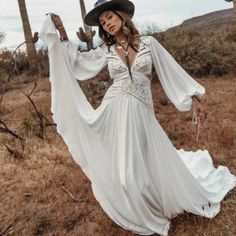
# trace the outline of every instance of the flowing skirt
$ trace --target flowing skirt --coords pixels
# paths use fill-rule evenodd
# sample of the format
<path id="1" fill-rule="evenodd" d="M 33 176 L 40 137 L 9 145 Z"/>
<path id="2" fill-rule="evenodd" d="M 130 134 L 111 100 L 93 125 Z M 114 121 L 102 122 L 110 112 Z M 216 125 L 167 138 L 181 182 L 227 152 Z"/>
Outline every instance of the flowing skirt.
<path id="1" fill-rule="evenodd" d="M 215 169 L 208 151 L 199 150 L 195 152 L 187 152 L 183 150 L 176 150 L 163 130 L 151 109 L 131 95 L 127 94 L 111 99 L 104 100 L 98 108 L 80 119 L 74 119 L 74 130 L 78 130 L 77 137 L 71 137 L 67 140 L 65 130 L 61 130 L 59 125 L 58 130 L 64 138 L 76 162 L 80 165 L 91 181 L 94 195 L 103 209 L 111 219 L 123 228 L 142 235 L 148 235 L 155 233 L 167 236 L 170 225 L 170 220 L 179 213 L 186 211 L 209 218 L 213 217 L 220 211 L 220 202 L 229 190 L 236 185 L 236 177 L 230 173 L 226 167 L 220 166 Z M 58 118 L 54 117 L 56 124 Z"/>

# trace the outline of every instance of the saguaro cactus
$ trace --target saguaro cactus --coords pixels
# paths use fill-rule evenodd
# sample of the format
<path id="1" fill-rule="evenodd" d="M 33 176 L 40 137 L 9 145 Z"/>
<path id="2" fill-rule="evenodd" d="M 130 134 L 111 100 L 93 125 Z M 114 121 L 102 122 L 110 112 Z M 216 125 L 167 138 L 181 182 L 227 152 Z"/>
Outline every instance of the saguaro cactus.
<path id="1" fill-rule="evenodd" d="M 34 43 L 37 41 L 35 35 L 34 38 L 33 38 L 30 25 L 26 7 L 25 0 L 18 0 L 18 3 L 23 27 L 26 44 L 27 54 L 30 67 L 30 68 L 33 73 L 37 73 L 38 71 L 38 61 L 36 49 Z"/>
<path id="2" fill-rule="evenodd" d="M 84 23 L 84 20 L 83 22 L 84 26 L 84 30 L 82 27 L 80 27 L 78 32 L 77 33 L 78 38 L 83 42 L 86 42 L 88 50 L 93 49 L 93 38 L 96 32 L 97 31 L 92 31 L 92 28 Z M 85 15 L 86 15 L 86 11 L 85 7 L 84 0 L 80 0 L 80 4 L 81 10 L 82 19 L 84 19 Z"/>

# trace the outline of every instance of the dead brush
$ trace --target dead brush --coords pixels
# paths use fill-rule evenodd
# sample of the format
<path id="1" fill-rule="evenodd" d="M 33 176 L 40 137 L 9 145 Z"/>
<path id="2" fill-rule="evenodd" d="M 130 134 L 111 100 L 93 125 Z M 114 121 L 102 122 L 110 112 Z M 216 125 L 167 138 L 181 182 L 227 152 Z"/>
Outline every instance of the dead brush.
<path id="1" fill-rule="evenodd" d="M 37 81 L 36 81 L 31 91 L 27 93 L 21 88 L 22 93 L 25 95 L 30 102 L 33 108 L 34 112 L 31 113 L 33 118 L 35 121 L 37 125 L 32 126 L 33 123 L 28 119 L 23 120 L 23 124 L 28 128 L 26 129 L 31 129 L 36 135 L 42 139 L 44 139 L 44 131 L 47 126 L 54 126 L 55 124 L 49 121 L 49 119 L 41 112 L 39 110 L 31 97 L 32 94 L 35 90 L 37 86 Z M 0 95 L 0 111 L 4 113 L 4 108 L 2 108 L 2 103 L 3 97 L 9 85 L 9 83 L 14 73 L 18 71 L 17 63 L 17 59 L 22 56 L 21 54 L 17 53 L 19 49 L 26 42 L 24 42 L 19 45 L 16 48 L 11 56 L 9 74 L 8 72 L 8 77 L 1 86 L 0 89 L 1 94 Z M 11 136 L 11 138 L 14 138 L 21 141 L 21 148 L 22 152 L 24 150 L 24 146 L 25 138 L 20 134 L 12 129 L 0 118 L 0 133 L 6 134 Z M 24 156 L 22 153 L 16 149 L 16 145 L 12 146 L 6 141 L 8 139 L 6 139 L 4 145 L 6 149 L 10 154 L 16 158 L 20 158 Z"/>
<path id="2" fill-rule="evenodd" d="M 153 34 L 161 43 L 171 54 L 180 64 L 185 70 L 193 76 L 199 77 L 208 76 L 222 76 L 231 72 L 235 71 L 236 65 L 236 29 L 235 25 L 230 27 L 213 31 L 203 34 L 197 30 L 191 29 L 176 29 L 169 31 Z"/>

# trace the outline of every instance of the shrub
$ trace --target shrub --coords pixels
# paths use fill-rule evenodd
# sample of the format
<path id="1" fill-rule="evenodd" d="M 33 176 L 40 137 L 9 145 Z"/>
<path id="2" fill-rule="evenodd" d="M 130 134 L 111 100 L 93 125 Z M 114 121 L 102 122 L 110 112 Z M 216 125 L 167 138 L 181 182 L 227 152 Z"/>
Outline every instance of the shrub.
<path id="1" fill-rule="evenodd" d="M 151 24 L 146 26 L 146 30 L 142 30 L 144 34 L 153 35 L 170 53 L 181 65 L 185 70 L 193 76 L 199 77 L 208 76 L 221 76 L 225 74 L 234 72 L 236 67 L 236 27 L 234 26 L 204 33 L 190 28 L 174 28 L 173 30 L 169 30 L 161 33 L 159 28 L 153 24 Z M 8 74 L 11 62 L 12 52 L 6 49 L 5 49 L 0 52 L 0 83 Z M 47 49 L 38 49 L 38 56 L 41 76 L 45 77 L 49 76 L 48 54 Z M 29 66 L 26 53 L 23 51 L 17 51 L 17 64 L 15 72 L 17 75 L 28 72 Z"/>
<path id="2" fill-rule="evenodd" d="M 12 61 L 13 51 L 10 50 L 6 48 L 0 51 L 0 84 L 2 84 L 8 76 L 11 66 Z M 29 71 L 29 65 L 27 56 L 25 51 L 21 50 L 18 50 L 15 55 L 16 63 L 15 69 L 13 75 L 20 75 L 26 72 L 26 76 Z M 48 54 L 47 49 L 39 49 L 37 53 L 39 62 L 40 72 L 40 76 L 43 77 L 48 77 L 49 75 L 49 69 Z"/>
<path id="3" fill-rule="evenodd" d="M 210 32 L 206 34 L 200 33 L 199 31 L 191 29 L 177 29 L 169 31 L 163 33 L 159 33 L 153 34 L 160 42 L 171 54 L 181 65 L 187 72 L 194 76 L 200 77 L 213 75 L 214 76 L 220 76 L 234 71 L 236 67 L 236 27 L 232 27 L 221 30 Z"/>

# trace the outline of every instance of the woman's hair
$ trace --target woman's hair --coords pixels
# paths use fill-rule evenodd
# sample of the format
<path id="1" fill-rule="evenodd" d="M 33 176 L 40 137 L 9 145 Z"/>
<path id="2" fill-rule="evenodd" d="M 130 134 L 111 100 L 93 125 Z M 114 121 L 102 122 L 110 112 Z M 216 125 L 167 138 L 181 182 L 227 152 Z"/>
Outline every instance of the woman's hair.
<path id="1" fill-rule="evenodd" d="M 129 15 L 123 12 L 119 11 L 113 11 L 113 13 L 117 15 L 121 19 L 122 23 L 121 29 L 123 32 L 125 36 L 127 41 L 132 48 L 136 51 L 138 50 L 138 47 L 137 40 L 133 40 L 137 37 L 140 37 L 139 31 L 137 29 L 131 19 Z M 104 44 L 104 43 L 109 47 L 114 44 L 116 43 L 116 41 L 115 37 L 111 35 L 103 29 L 102 25 L 99 22 L 99 36 L 102 40 L 102 44 Z"/>

